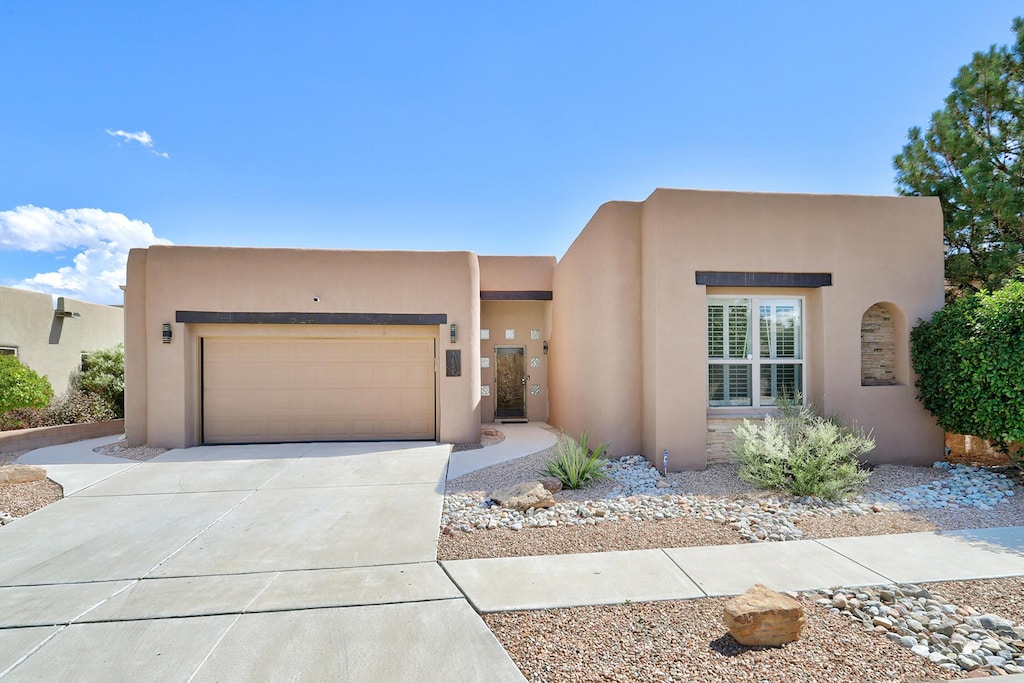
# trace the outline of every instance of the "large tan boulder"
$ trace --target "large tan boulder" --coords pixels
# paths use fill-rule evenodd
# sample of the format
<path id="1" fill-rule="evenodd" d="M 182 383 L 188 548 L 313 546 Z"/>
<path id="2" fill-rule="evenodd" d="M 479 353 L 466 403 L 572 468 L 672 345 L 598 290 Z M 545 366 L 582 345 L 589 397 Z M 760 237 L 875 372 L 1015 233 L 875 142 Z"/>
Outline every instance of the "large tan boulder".
<path id="1" fill-rule="evenodd" d="M 45 479 L 47 475 L 46 471 L 43 467 L 19 464 L 9 464 L 0 466 L 0 485 L 4 485 L 26 483 Z"/>
<path id="2" fill-rule="evenodd" d="M 502 507 L 514 509 L 523 512 L 530 508 L 545 508 L 554 506 L 555 502 L 551 492 L 547 490 L 541 482 L 533 481 L 520 483 L 513 486 L 495 490 L 490 495 L 490 499 Z"/>
<path id="3" fill-rule="evenodd" d="M 806 621 L 802 605 L 794 598 L 777 592 L 761 584 L 756 584 L 747 592 L 728 601 L 724 609 L 724 622 L 730 634 L 739 643 L 746 646 L 777 646 L 798 640 Z"/>

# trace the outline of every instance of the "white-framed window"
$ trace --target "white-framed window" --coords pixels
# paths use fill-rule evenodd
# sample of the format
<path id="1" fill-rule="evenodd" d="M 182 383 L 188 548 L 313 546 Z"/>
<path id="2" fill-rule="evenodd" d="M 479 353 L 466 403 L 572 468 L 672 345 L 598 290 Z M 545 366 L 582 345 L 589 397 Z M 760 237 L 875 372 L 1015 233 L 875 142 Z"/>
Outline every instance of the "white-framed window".
<path id="1" fill-rule="evenodd" d="M 790 398 L 803 393 L 804 357 L 804 338 L 803 299 L 798 297 L 747 297 L 709 296 L 707 302 L 708 406 L 713 407 L 756 407 L 775 406 L 780 397 Z"/>
<path id="2" fill-rule="evenodd" d="M 18 356 L 18 348 L 16 347 L 4 346 L 0 346 L 0 355 L 9 355 Z"/>

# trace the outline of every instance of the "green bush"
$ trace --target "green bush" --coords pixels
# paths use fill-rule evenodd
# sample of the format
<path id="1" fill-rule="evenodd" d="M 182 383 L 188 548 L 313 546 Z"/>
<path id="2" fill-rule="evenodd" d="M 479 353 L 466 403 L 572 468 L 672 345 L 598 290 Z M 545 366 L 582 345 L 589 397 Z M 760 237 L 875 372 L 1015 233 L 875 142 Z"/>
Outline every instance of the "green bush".
<path id="1" fill-rule="evenodd" d="M 911 334 L 912 359 L 917 378 L 918 398 L 945 431 L 976 436 L 990 441 L 1005 453 L 1012 442 L 1024 443 L 1024 282 L 1013 282 L 993 293 L 983 292 L 957 299 L 934 314 L 930 321 L 919 321 Z"/>
<path id="2" fill-rule="evenodd" d="M 798 496 L 808 496 L 836 500 L 855 492 L 867 481 L 868 472 L 861 467 L 857 457 L 874 449 L 874 440 L 859 429 L 847 429 L 835 418 L 826 418 L 815 414 L 811 408 L 780 400 L 781 416 L 765 416 L 762 426 L 746 420 L 735 430 L 732 450 L 739 463 L 739 477 L 760 487 L 781 489 Z"/>
<path id="3" fill-rule="evenodd" d="M 95 351 L 86 355 L 83 361 L 83 369 L 73 382 L 75 388 L 103 397 L 115 417 L 124 417 L 124 352 L 123 343 L 112 347 Z"/>
<path id="4" fill-rule="evenodd" d="M 609 444 L 603 443 L 591 452 L 588 448 L 588 434 L 583 432 L 579 442 L 570 436 L 563 434 L 559 437 L 555 455 L 539 473 L 543 476 L 548 476 L 558 478 L 567 489 L 578 489 L 595 480 L 608 478 L 602 469 L 605 462 L 604 455 Z"/>
<path id="5" fill-rule="evenodd" d="M 38 374 L 13 355 L 0 355 L 0 414 L 13 410 L 23 408 L 41 408 L 47 406 L 53 395 L 53 389 L 47 378 Z"/>

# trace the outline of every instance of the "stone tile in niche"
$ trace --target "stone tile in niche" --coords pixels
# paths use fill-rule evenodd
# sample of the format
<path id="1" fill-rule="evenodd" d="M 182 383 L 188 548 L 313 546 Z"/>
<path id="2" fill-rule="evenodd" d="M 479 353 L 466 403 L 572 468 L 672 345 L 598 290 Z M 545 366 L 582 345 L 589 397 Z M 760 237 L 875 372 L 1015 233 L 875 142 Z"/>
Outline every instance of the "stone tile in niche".
<path id="1" fill-rule="evenodd" d="M 482 386 L 481 384 L 481 396 L 490 396 L 490 385 L 483 384 Z"/>
<path id="2" fill-rule="evenodd" d="M 537 396 L 541 394 L 541 386 L 533 383 L 530 387 L 530 391 L 531 395 Z"/>
<path id="3" fill-rule="evenodd" d="M 480 360 L 480 364 L 481 368 L 489 368 L 490 366 L 490 357 L 486 356 L 482 356 Z"/>
<path id="4" fill-rule="evenodd" d="M 530 357 L 530 368 L 541 368 L 541 357 Z"/>
<path id="5" fill-rule="evenodd" d="M 514 340 L 515 338 L 515 330 L 513 329 L 506 329 L 505 332 L 505 339 L 508 340 Z"/>

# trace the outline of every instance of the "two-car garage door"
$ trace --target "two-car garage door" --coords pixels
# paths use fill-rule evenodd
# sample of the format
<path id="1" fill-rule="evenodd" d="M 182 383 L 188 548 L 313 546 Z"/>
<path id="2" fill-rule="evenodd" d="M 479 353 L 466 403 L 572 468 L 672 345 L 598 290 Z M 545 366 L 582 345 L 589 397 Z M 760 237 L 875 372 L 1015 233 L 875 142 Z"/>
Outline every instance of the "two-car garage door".
<path id="1" fill-rule="evenodd" d="M 435 439 L 435 340 L 431 338 L 386 338 L 330 339 L 236 337 L 232 338 L 204 338 L 202 350 L 203 438 L 204 443 L 241 443 L 297 441 Z"/>

